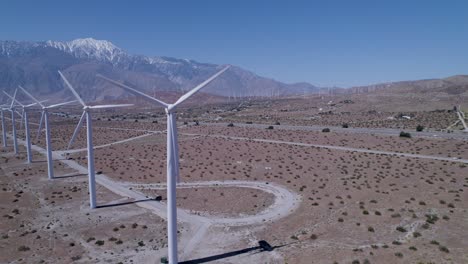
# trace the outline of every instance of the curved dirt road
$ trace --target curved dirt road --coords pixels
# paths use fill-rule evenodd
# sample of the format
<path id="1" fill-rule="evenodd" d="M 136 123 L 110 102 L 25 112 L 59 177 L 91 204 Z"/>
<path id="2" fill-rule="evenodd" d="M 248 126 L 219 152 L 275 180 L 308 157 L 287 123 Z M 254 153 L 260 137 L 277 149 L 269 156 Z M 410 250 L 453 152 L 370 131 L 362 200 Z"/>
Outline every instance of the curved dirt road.
<path id="1" fill-rule="evenodd" d="M 177 208 L 178 222 L 184 222 L 189 228 L 188 232 L 182 234 L 180 245 L 182 259 L 187 258 L 194 248 L 199 245 L 210 226 L 236 226 L 262 224 L 268 221 L 273 221 L 286 216 L 298 208 L 301 200 L 300 196 L 279 185 L 265 182 L 237 181 L 210 181 L 206 182 L 182 183 L 178 184 L 178 188 L 207 187 L 228 187 L 251 188 L 268 192 L 275 196 L 274 203 L 263 211 L 256 215 L 239 217 L 227 218 L 211 216 L 201 216 L 190 213 L 190 210 Z M 142 188 L 165 189 L 166 184 L 142 184 L 120 183 L 113 180 L 103 174 L 95 175 L 96 182 L 112 192 L 121 196 L 130 198 L 139 201 L 147 200 L 147 196 L 133 189 Z M 87 174 L 87 168 L 79 164 L 75 161 L 66 159 L 64 155 L 65 151 L 53 151 L 53 160 L 62 162 L 73 169 L 82 174 Z M 167 220 L 167 211 L 166 204 L 161 202 L 146 202 L 144 203 L 136 203 L 136 205 L 150 210 L 162 218 Z M 46 150 L 36 145 L 32 145 L 32 149 L 46 156 Z M 18 144 L 27 145 L 24 140 L 18 139 Z"/>

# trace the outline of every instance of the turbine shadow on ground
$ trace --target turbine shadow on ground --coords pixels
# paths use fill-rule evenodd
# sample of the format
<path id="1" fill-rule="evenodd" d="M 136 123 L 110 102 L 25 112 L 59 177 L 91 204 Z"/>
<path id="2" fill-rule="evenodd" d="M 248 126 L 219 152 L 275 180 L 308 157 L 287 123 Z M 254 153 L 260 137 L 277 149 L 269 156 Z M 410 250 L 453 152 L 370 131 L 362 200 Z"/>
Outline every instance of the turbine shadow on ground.
<path id="1" fill-rule="evenodd" d="M 87 174 L 71 174 L 73 175 L 69 175 L 55 176 L 54 178 L 58 179 L 67 178 L 78 177 L 83 176 L 87 176 Z"/>
<path id="2" fill-rule="evenodd" d="M 111 207 L 122 206 L 126 205 L 139 203 L 142 202 L 159 201 L 158 199 L 154 198 L 147 198 L 149 199 L 144 199 L 132 201 L 116 203 L 101 205 L 96 206 L 96 208 L 106 208 Z"/>
<path id="3" fill-rule="evenodd" d="M 32 163 L 45 163 L 48 161 L 46 160 L 33 160 Z"/>
<path id="4" fill-rule="evenodd" d="M 224 253 L 207 257 L 196 259 L 179 262 L 179 264 L 193 264 L 206 263 L 219 260 L 222 259 L 232 257 L 239 255 L 244 254 L 251 252 L 260 253 L 266 251 L 272 251 L 278 248 L 280 248 L 294 243 L 290 243 L 278 246 L 271 246 L 265 241 L 261 241 L 260 243 L 259 241 L 259 246 L 247 248 L 239 250 Z"/>

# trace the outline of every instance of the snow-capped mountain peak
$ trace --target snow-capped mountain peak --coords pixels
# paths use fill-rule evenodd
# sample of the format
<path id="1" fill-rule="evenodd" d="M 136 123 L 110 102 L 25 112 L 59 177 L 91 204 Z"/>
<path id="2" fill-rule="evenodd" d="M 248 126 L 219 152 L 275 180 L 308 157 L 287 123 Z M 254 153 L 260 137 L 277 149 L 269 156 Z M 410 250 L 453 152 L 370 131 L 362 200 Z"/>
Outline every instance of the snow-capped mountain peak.
<path id="1" fill-rule="evenodd" d="M 70 41 L 63 42 L 61 41 L 46 41 L 46 45 L 63 51 L 72 54 L 77 57 L 82 58 L 89 58 L 114 62 L 118 61 L 121 56 L 126 56 L 127 54 L 121 49 L 110 42 L 105 40 L 98 40 L 91 38 L 85 38 L 81 39 L 77 39 Z"/>

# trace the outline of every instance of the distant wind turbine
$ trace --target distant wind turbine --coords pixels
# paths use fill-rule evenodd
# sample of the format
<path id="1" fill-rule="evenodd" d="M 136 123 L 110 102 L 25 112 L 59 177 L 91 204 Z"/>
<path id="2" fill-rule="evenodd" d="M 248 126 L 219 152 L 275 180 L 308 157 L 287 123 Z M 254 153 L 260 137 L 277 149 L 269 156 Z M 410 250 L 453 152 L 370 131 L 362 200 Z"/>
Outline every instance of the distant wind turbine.
<path id="1" fill-rule="evenodd" d="M 90 208 L 96 208 L 96 196 L 95 177 L 94 154 L 93 144 L 92 137 L 92 122 L 91 111 L 94 109 L 104 109 L 120 107 L 124 107 L 133 106 L 133 104 L 125 104 L 103 105 L 98 105 L 90 106 L 85 104 L 85 103 L 65 77 L 59 70 L 58 72 L 66 85 L 71 91 L 76 98 L 79 103 L 83 106 L 83 112 L 77 126 L 69 143 L 68 148 L 70 148 L 77 135 L 79 130 L 83 123 L 84 118 L 86 117 L 87 127 L 87 140 L 88 162 L 89 189 L 90 199 Z"/>
<path id="2" fill-rule="evenodd" d="M 29 129 L 28 113 L 27 109 L 33 106 L 37 105 L 37 103 L 33 103 L 31 104 L 25 105 L 19 102 L 16 98 L 10 97 L 10 95 L 6 94 L 9 97 L 17 103 L 22 109 L 22 117 L 21 124 L 23 124 L 23 118 L 24 120 L 25 131 L 25 135 L 27 146 L 27 161 L 28 163 L 32 163 L 32 158 L 31 143 Z"/>
<path id="3" fill-rule="evenodd" d="M 176 196 L 176 180 L 178 183 L 179 177 L 179 163 L 176 116 L 176 108 L 182 103 L 227 70 L 231 66 L 227 66 L 212 76 L 208 79 L 180 97 L 174 104 L 168 104 L 128 86 L 108 78 L 101 75 L 96 75 L 99 77 L 122 88 L 127 90 L 134 94 L 141 96 L 149 101 L 165 108 L 167 116 L 167 207 L 168 237 L 168 253 L 169 263 L 174 264 L 178 264 L 177 251 L 177 219 Z"/>
<path id="4" fill-rule="evenodd" d="M 7 141 L 6 132 L 5 121 L 4 123 L 5 118 L 4 114 L 4 110 L 8 110 L 8 108 L 4 108 L 5 106 L 6 105 L 2 105 L 1 107 L 0 105 L 1 122 L 2 126 L 2 133 L 3 147 L 7 147 L 8 146 Z"/>
<path id="5" fill-rule="evenodd" d="M 17 88 L 14 93 L 13 97 L 12 97 L 7 93 L 4 91 L 3 90 L 4 94 L 11 98 L 11 104 L 8 109 L 8 110 L 11 111 L 12 130 L 13 140 L 14 149 L 14 153 L 17 154 L 19 153 L 18 146 L 16 129 L 15 111 L 16 113 L 15 105 L 14 105 L 17 92 Z"/>
<path id="6" fill-rule="evenodd" d="M 70 101 L 47 106 L 44 105 L 23 88 L 24 87 L 19 86 L 19 87 L 23 92 L 40 106 L 42 110 L 40 123 L 39 126 L 39 130 L 38 135 L 40 132 L 42 127 L 42 123 L 44 120 L 45 124 L 46 143 L 47 155 L 48 175 L 48 179 L 50 180 L 54 178 L 53 163 L 52 152 L 52 148 L 50 136 L 49 113 L 49 109 L 57 108 L 58 107 L 75 102 L 76 101 Z"/>

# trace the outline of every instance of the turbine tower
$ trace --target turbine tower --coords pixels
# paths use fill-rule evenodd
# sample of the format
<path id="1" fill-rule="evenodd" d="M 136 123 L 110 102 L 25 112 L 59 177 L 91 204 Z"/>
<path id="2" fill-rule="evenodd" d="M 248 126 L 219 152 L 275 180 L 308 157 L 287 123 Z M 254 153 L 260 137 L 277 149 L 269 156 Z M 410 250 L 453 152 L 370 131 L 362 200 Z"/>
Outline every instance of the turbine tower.
<path id="1" fill-rule="evenodd" d="M 13 97 L 12 97 L 4 91 L 3 90 L 4 94 L 11 98 L 12 101 L 8 109 L 8 110 L 11 111 L 12 130 L 13 140 L 14 149 L 14 153 L 17 154 L 19 153 L 18 146 L 16 129 L 15 111 L 16 113 L 15 105 L 14 105 L 17 92 L 17 88 L 14 93 Z"/>
<path id="2" fill-rule="evenodd" d="M 45 121 L 45 127 L 47 156 L 48 174 L 48 179 L 51 180 L 54 178 L 53 164 L 52 151 L 51 141 L 50 136 L 49 113 L 49 109 L 51 109 L 68 104 L 75 102 L 76 101 L 70 101 L 62 103 L 46 106 L 44 105 L 30 94 L 30 93 L 23 88 L 24 87 L 19 86 L 19 87 L 23 92 L 40 106 L 42 110 L 41 117 L 38 134 L 38 136 L 41 130 L 43 121 Z"/>
<path id="3" fill-rule="evenodd" d="M 96 191 L 94 159 L 94 153 L 92 137 L 92 122 L 91 111 L 94 109 L 106 109 L 120 107 L 124 107 L 133 106 L 133 104 L 102 105 L 98 105 L 90 106 L 85 104 L 85 103 L 68 81 L 62 73 L 58 71 L 59 74 L 68 88 L 69 88 L 78 101 L 83 107 L 83 112 L 80 119 L 78 124 L 69 143 L 68 148 L 70 148 L 77 135 L 79 130 L 83 123 L 84 118 L 86 117 L 87 129 L 87 141 L 88 163 L 89 190 L 90 200 L 90 208 L 92 209 L 96 208 Z"/>
<path id="4" fill-rule="evenodd" d="M 27 144 L 27 163 L 32 163 L 32 158 L 31 143 L 29 129 L 28 113 L 27 109 L 35 105 L 37 105 L 37 103 L 33 103 L 28 105 L 25 105 L 21 103 L 16 99 L 5 93 L 5 94 L 17 103 L 22 109 L 22 119 L 21 124 L 23 124 L 23 118 L 24 120 L 25 132 L 25 136 Z"/>
<path id="5" fill-rule="evenodd" d="M 3 106 L 0 106 L 1 121 L 2 127 L 2 133 L 3 147 L 7 147 L 8 146 L 7 141 L 6 132 L 5 121 L 4 123 L 5 118 L 4 114 L 4 110 L 8 110 L 8 108 L 4 108 L 5 106 L 6 105 L 1 105 Z"/>
<path id="6" fill-rule="evenodd" d="M 168 239 L 168 256 L 170 264 L 178 264 L 177 251 L 177 219 L 176 196 L 176 180 L 178 183 L 179 175 L 179 161 L 177 137 L 176 112 L 176 108 L 182 103 L 227 70 L 231 66 L 227 66 L 212 76 L 208 79 L 180 97 L 175 103 L 169 104 L 150 96 L 137 90 L 118 82 L 110 79 L 101 75 L 96 75 L 105 80 L 144 98 L 151 102 L 163 107 L 164 107 L 167 115 L 167 207 Z"/>

